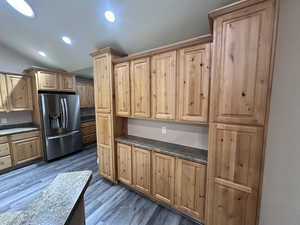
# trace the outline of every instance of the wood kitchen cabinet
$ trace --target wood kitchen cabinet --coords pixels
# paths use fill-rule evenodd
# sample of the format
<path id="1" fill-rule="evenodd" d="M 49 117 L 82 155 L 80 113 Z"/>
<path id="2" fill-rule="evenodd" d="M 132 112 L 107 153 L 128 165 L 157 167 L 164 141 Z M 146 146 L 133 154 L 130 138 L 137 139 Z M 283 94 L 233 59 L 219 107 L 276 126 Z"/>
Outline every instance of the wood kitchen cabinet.
<path id="1" fill-rule="evenodd" d="M 145 194 L 150 195 L 151 193 L 151 151 L 136 147 L 132 147 L 132 173 L 133 175 L 132 186 L 139 191 Z"/>
<path id="2" fill-rule="evenodd" d="M 113 180 L 113 151 L 111 147 L 108 147 L 101 145 L 97 147 L 99 163 L 99 166 L 100 174 L 106 178 L 110 180 Z"/>
<path id="3" fill-rule="evenodd" d="M 96 125 L 95 121 L 88 121 L 86 122 L 81 122 L 80 126 L 80 130 L 82 135 L 82 140 L 84 145 L 89 145 L 95 143 L 97 141 L 96 136 Z"/>
<path id="4" fill-rule="evenodd" d="M 59 89 L 59 77 L 58 73 L 46 71 L 38 71 L 36 75 L 38 89 L 41 90 L 54 90 L 54 91 Z"/>
<path id="5" fill-rule="evenodd" d="M 0 74 L 0 112 L 7 112 L 9 110 L 8 107 L 8 101 L 7 90 L 6 79 L 4 74 Z"/>
<path id="6" fill-rule="evenodd" d="M 152 191 L 153 197 L 171 206 L 174 202 L 174 189 L 175 183 L 174 185 L 175 171 L 175 157 L 174 157 L 167 155 L 154 152 L 152 154 L 152 185 L 153 183 Z"/>
<path id="7" fill-rule="evenodd" d="M 31 77 L 26 76 L 14 75 L 6 75 L 7 94 L 8 98 L 8 103 L 9 111 L 20 111 L 33 110 L 32 97 L 32 89 L 31 84 L 32 80 Z"/>
<path id="8" fill-rule="evenodd" d="M 172 51 L 152 56 L 151 64 L 152 94 L 151 102 L 152 100 L 152 117 L 155 119 L 171 120 L 175 120 L 176 106 L 176 51 Z"/>
<path id="9" fill-rule="evenodd" d="M 209 86 L 210 74 L 210 43 L 206 43 L 208 44 L 203 44 L 185 48 L 179 50 L 179 74 L 178 78 L 179 94 L 178 104 L 179 120 L 184 121 L 207 123 L 208 121 Z"/>
<path id="10" fill-rule="evenodd" d="M 263 128 L 259 127 L 221 124 L 214 123 L 210 125 L 209 136 L 210 136 L 209 145 L 210 149 L 209 154 L 209 174 L 208 197 L 209 206 L 208 209 L 208 220 L 209 224 L 218 225 L 224 224 L 245 225 L 254 225 L 256 221 L 258 202 L 258 195 L 261 173 L 263 146 Z"/>
<path id="11" fill-rule="evenodd" d="M 204 212 L 205 212 L 206 190 L 206 165 L 201 164 L 177 158 L 176 161 L 175 184 L 175 207 L 180 211 L 194 218 L 203 222 L 205 217 Z"/>
<path id="12" fill-rule="evenodd" d="M 115 93 L 116 115 L 121 116 L 130 116 L 131 112 L 130 97 L 130 77 L 129 66 L 129 62 L 119 64 L 115 65 L 114 69 L 114 73 Z"/>
<path id="13" fill-rule="evenodd" d="M 97 141 L 98 145 L 103 146 L 110 147 L 112 144 L 112 138 L 111 140 L 112 134 L 112 129 L 111 131 L 112 122 L 111 115 L 109 114 L 103 114 L 97 113 L 96 115 L 96 119 L 97 137 Z"/>
<path id="14" fill-rule="evenodd" d="M 92 81 L 77 81 L 76 84 L 76 91 L 77 93 L 80 97 L 80 108 L 93 108 L 95 107 L 94 96 L 94 85 Z"/>
<path id="15" fill-rule="evenodd" d="M 61 73 L 59 77 L 60 81 L 59 83 L 60 85 L 60 90 L 63 91 L 71 91 L 71 92 L 75 91 L 76 87 L 76 83 L 75 76 L 67 73 L 62 73 L 62 75 Z"/>
<path id="16" fill-rule="evenodd" d="M 128 185 L 131 185 L 132 183 L 132 147 L 129 145 L 122 144 L 118 143 L 117 146 L 117 151 L 118 169 L 118 180 Z"/>
<path id="17" fill-rule="evenodd" d="M 275 5 L 273 1 L 267 1 L 217 17 L 214 21 L 214 53 L 212 79 L 212 89 L 211 102 L 213 102 L 213 107 L 211 107 L 211 120 L 215 122 L 220 122 L 240 124 L 264 125 L 265 121 L 268 99 L 270 91 L 270 81 L 271 77 L 270 70 L 271 59 L 273 39 L 274 19 L 274 7 Z"/>
<path id="18" fill-rule="evenodd" d="M 103 55 L 96 56 L 94 59 L 94 72 L 95 70 L 94 78 L 97 85 L 95 87 L 96 112 L 106 113 L 110 113 L 112 110 L 112 75 L 110 71 L 108 70 L 111 70 L 111 66 L 108 62 L 109 58 L 109 54 L 101 54 Z"/>
<path id="19" fill-rule="evenodd" d="M 8 168 L 12 167 L 12 159 L 10 151 L 10 147 L 9 145 L 7 136 L 4 136 L 0 137 L 0 172 L 1 170 L 10 169 Z"/>
<path id="20" fill-rule="evenodd" d="M 150 116 L 150 61 L 149 57 L 145 57 L 147 58 L 143 58 L 131 61 L 130 80 L 131 78 L 131 105 L 132 115 L 133 117 L 144 118 L 149 118 Z"/>

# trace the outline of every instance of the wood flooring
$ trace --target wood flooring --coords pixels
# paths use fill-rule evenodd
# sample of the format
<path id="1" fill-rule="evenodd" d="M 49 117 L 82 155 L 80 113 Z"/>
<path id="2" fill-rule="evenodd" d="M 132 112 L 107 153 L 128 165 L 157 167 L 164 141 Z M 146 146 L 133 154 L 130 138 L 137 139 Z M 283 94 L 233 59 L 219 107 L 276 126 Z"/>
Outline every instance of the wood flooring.
<path id="1" fill-rule="evenodd" d="M 0 213 L 10 211 L 22 210 L 33 198 L 49 184 L 53 181 L 57 174 L 64 172 L 83 170 L 93 170 L 93 178 L 85 194 L 86 225 L 195 225 L 198 224 L 168 209 L 163 207 L 148 199 L 130 190 L 123 186 L 117 185 L 113 185 L 101 177 L 98 172 L 96 160 L 96 148 L 91 148 L 50 163 L 41 162 L 0 175 Z"/>

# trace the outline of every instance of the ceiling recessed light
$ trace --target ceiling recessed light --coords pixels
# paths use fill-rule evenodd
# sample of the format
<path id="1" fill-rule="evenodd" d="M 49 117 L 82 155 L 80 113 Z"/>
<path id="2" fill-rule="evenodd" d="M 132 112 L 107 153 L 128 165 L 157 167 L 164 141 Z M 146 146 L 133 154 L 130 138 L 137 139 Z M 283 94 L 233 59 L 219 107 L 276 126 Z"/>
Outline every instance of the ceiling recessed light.
<path id="1" fill-rule="evenodd" d="M 44 57 L 46 57 L 46 55 L 43 51 L 39 51 L 38 54 Z"/>
<path id="2" fill-rule="evenodd" d="M 63 36 L 62 39 L 65 43 L 71 45 L 72 43 L 71 39 L 69 37 L 65 36 Z"/>
<path id="3" fill-rule="evenodd" d="M 34 13 L 30 5 L 24 0 L 6 0 L 9 5 L 11 6 L 16 10 L 22 14 L 28 17 L 32 17 L 32 18 L 34 17 Z"/>
<path id="4" fill-rule="evenodd" d="M 104 14 L 106 19 L 110 22 L 114 22 L 115 21 L 115 17 L 114 13 L 110 11 L 106 11 Z"/>

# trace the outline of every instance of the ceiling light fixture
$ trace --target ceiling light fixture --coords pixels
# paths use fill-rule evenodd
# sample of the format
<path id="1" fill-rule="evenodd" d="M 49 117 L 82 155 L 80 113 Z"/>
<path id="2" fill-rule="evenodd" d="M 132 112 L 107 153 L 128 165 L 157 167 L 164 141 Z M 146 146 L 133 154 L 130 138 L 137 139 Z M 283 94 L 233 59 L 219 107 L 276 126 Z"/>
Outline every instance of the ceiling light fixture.
<path id="1" fill-rule="evenodd" d="M 63 36 L 62 39 L 65 43 L 71 45 L 72 43 L 71 39 L 69 37 L 65 36 Z"/>
<path id="2" fill-rule="evenodd" d="M 108 21 L 113 23 L 115 21 L 115 17 L 114 13 L 110 11 L 107 11 L 104 13 L 105 17 Z"/>
<path id="3" fill-rule="evenodd" d="M 24 15 L 25 16 L 33 18 L 34 17 L 34 13 L 30 5 L 24 0 L 6 0 L 7 3 L 16 10 L 20 13 Z"/>
<path id="4" fill-rule="evenodd" d="M 46 57 L 46 55 L 43 51 L 39 51 L 38 54 L 44 57 Z"/>

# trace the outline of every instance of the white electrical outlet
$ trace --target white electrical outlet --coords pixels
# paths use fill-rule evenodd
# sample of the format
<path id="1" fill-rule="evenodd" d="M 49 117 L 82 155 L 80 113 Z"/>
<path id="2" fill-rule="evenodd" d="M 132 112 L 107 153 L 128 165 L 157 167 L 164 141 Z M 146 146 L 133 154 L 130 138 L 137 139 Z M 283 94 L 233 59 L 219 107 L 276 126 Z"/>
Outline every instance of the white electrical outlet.
<path id="1" fill-rule="evenodd" d="M 7 118 L 1 118 L 1 122 L 0 120 L 1 124 L 7 124 Z"/>
<path id="2" fill-rule="evenodd" d="M 162 127 L 161 132 L 162 135 L 166 135 L 167 133 L 167 128 L 166 127 Z"/>

